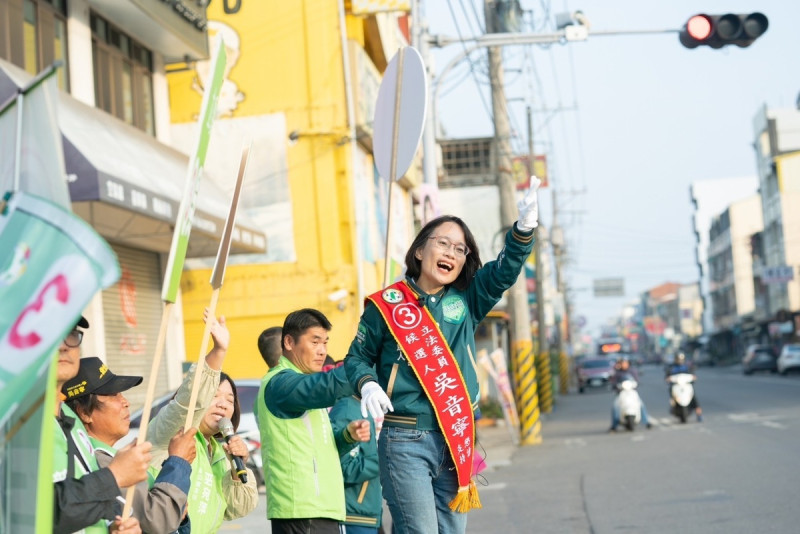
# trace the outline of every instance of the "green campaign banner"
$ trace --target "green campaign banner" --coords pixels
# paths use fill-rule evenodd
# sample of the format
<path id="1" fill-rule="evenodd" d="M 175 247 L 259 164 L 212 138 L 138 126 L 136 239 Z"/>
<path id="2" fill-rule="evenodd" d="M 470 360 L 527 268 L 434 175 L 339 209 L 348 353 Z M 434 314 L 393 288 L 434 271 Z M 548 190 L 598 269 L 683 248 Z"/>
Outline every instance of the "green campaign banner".
<path id="1" fill-rule="evenodd" d="M 56 78 L 57 66 L 51 65 L 34 77 L 30 77 L 26 72 L 9 69 L 8 74 L 12 82 L 20 85 L 16 97 L 8 101 L 0 112 L 0 196 L 7 191 L 21 191 L 46 198 L 66 208 L 71 207 L 62 147 L 62 137 L 58 125 L 57 103 L 59 91 Z"/>
<path id="2" fill-rule="evenodd" d="M 19 399 L 19 406 L 3 428 L 2 462 L 0 466 L 4 480 L 2 504 L 0 511 L 0 531 L 21 533 L 50 534 L 53 530 L 54 493 L 53 474 L 55 427 L 53 415 L 57 365 L 49 365 L 47 371 L 36 377 L 31 390 L 37 393 Z M 55 352 L 51 356 L 53 363 L 58 356 Z"/>
<path id="3" fill-rule="evenodd" d="M 52 421 L 54 377 L 50 372 L 59 343 L 74 326 L 82 311 L 97 291 L 119 280 L 120 269 L 115 255 L 107 243 L 85 222 L 57 204 L 23 192 L 6 193 L 0 202 L 0 250 L 10 252 L 0 257 L 0 402 L 0 469 L 3 482 L 0 488 L 0 532 L 28 533 L 52 531 Z M 39 477 L 49 482 L 43 487 L 37 483 Z"/>
<path id="4" fill-rule="evenodd" d="M 166 269 L 165 281 L 162 291 L 162 300 L 173 304 L 176 300 L 194 215 L 196 200 L 206 158 L 207 150 L 220 92 L 226 63 L 226 54 L 223 41 L 220 37 L 217 41 L 217 47 L 213 55 L 211 83 L 204 90 L 200 116 L 198 120 L 200 126 L 198 138 L 195 150 L 189 161 L 187 181 L 179 209 Z"/>

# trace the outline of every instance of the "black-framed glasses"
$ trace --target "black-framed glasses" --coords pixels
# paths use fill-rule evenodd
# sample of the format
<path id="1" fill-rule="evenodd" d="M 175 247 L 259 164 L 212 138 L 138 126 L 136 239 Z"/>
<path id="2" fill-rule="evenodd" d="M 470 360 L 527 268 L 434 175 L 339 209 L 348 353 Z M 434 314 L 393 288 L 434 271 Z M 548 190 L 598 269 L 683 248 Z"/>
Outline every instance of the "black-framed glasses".
<path id="1" fill-rule="evenodd" d="M 463 258 L 469 254 L 470 250 L 464 243 L 455 243 L 449 238 L 445 236 L 431 236 L 428 240 L 434 240 L 434 244 L 442 251 L 448 251 L 452 248 L 456 257 Z"/>
<path id="2" fill-rule="evenodd" d="M 74 348 L 78 347 L 81 343 L 83 338 L 83 332 L 79 330 L 75 329 L 68 333 L 64 339 L 64 343 L 67 347 Z"/>

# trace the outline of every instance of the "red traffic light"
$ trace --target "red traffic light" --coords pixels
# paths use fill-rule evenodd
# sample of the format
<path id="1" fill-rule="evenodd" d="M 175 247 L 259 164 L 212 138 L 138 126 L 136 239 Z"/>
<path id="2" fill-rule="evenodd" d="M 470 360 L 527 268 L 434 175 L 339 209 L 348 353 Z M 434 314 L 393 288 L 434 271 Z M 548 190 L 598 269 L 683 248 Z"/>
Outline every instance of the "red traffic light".
<path id="1" fill-rule="evenodd" d="M 720 48 L 727 45 L 736 45 L 740 47 L 747 47 L 765 32 L 768 26 L 768 18 L 761 13 L 756 12 L 748 14 L 734 14 L 714 15 L 700 14 L 690 17 L 679 33 L 679 40 L 686 48 L 693 48 L 703 45 L 715 48 Z"/>
<path id="2" fill-rule="evenodd" d="M 686 31 L 689 37 L 698 41 L 702 41 L 708 38 L 712 32 L 712 27 L 711 20 L 705 15 L 695 15 L 688 20 L 686 24 Z"/>

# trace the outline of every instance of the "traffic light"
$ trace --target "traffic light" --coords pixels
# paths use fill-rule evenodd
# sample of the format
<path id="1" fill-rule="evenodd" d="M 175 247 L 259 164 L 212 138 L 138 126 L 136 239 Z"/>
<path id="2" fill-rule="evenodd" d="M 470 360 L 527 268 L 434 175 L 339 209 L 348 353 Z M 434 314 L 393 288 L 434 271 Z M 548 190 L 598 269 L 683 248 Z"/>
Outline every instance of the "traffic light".
<path id="1" fill-rule="evenodd" d="M 758 11 L 750 14 L 732 14 L 716 15 L 698 14 L 691 17 L 680 31 L 679 40 L 686 48 L 695 48 L 702 45 L 718 48 L 728 45 L 736 45 L 740 47 L 747 47 L 756 39 L 766 32 L 768 25 L 768 18 Z"/>

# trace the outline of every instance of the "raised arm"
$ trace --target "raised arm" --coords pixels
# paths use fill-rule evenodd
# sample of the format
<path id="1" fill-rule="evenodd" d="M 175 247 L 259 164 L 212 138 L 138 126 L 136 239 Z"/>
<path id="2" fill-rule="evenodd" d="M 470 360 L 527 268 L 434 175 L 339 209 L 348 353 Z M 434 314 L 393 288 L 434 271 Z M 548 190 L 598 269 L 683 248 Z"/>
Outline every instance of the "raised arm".
<path id="1" fill-rule="evenodd" d="M 153 460 L 151 464 L 158 468 L 168 455 L 167 448 L 170 441 L 177 432 L 182 429 L 186 420 L 195 374 L 196 365 L 202 365 L 198 394 L 192 420 L 192 426 L 198 427 L 219 387 L 220 373 L 227 352 L 230 335 L 223 316 L 218 320 L 214 319 L 210 331 L 214 345 L 202 362 L 192 365 L 185 377 L 175 396 L 168 405 L 163 408 L 148 425 L 147 438 L 153 445 Z M 208 320 L 208 309 L 204 314 L 204 320 Z"/>
<path id="2" fill-rule="evenodd" d="M 278 417 L 290 418 L 297 417 L 307 410 L 330 407 L 341 397 L 350 395 L 354 392 L 347 380 L 343 367 L 338 367 L 326 373 L 303 374 L 287 371 L 282 371 L 272 378 L 265 389 L 265 402 L 270 411 Z"/>

